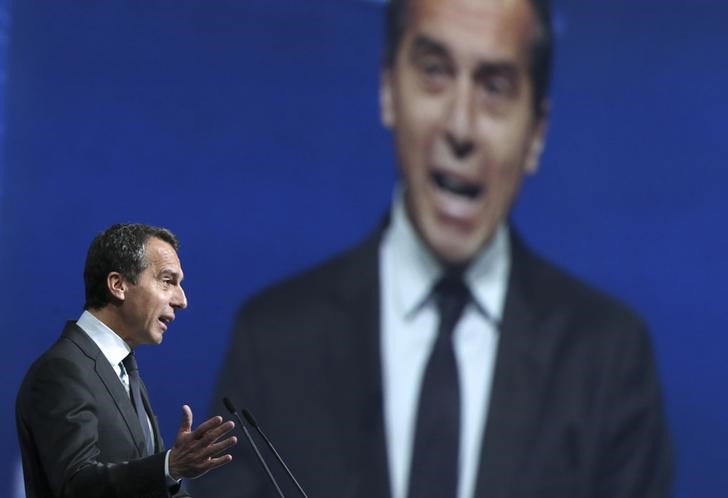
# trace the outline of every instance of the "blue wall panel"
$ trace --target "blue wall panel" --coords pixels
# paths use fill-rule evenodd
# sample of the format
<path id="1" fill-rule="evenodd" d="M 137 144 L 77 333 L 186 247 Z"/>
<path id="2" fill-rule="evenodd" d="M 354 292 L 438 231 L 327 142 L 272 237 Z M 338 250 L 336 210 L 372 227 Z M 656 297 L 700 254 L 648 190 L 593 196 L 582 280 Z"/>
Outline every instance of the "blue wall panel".
<path id="1" fill-rule="evenodd" d="M 0 324 L 10 355 L 2 364 L 0 449 L 7 457 L 0 466 L 0 483 L 11 483 L 17 454 L 13 414 L 14 394 L 29 363 L 56 338 L 64 321 L 79 316 L 83 300 L 81 272 L 85 250 L 94 234 L 113 222 L 138 221 L 171 227 L 180 237 L 190 308 L 178 316 L 161 347 L 140 349 L 140 361 L 168 442 L 174 438 L 181 403 L 190 403 L 201 422 L 237 305 L 253 291 L 356 241 L 376 223 L 387 205 L 396 176 L 389 135 L 378 124 L 377 93 L 382 4 L 355 0 L 294 0 L 107 2 L 22 0 L 11 3 L 7 65 L 3 158 L 0 168 Z M 564 0 L 556 2 L 559 33 L 552 124 L 541 172 L 527 182 L 513 218 L 528 240 L 548 257 L 638 308 L 651 324 L 678 456 L 677 497 L 728 497 L 728 396 L 725 389 L 728 321 L 724 312 L 728 283 L 726 220 L 728 80 L 728 5 L 718 0 L 649 2 Z"/>

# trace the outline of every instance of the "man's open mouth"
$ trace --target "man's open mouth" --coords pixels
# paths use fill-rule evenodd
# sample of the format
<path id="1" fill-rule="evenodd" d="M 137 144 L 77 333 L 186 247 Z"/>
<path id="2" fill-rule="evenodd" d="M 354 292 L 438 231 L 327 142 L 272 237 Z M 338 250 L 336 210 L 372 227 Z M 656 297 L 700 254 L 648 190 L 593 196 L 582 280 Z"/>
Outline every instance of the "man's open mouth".
<path id="1" fill-rule="evenodd" d="M 431 178 L 437 187 L 449 193 L 470 199 L 474 199 L 479 196 L 482 190 L 480 185 L 464 181 L 456 177 L 435 171 L 431 173 Z"/>

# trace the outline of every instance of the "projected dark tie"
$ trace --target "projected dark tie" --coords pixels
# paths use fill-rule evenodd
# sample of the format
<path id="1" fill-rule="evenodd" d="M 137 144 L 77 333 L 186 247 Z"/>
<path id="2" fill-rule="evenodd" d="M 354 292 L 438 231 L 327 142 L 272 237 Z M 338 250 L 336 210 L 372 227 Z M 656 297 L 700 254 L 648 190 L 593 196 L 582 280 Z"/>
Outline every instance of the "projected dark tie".
<path id="1" fill-rule="evenodd" d="M 140 387 L 141 383 L 138 366 L 133 352 L 131 352 L 123 361 L 129 380 L 130 396 L 145 438 L 145 457 L 154 453 L 154 440 L 150 428 L 146 411 L 142 399 Z"/>
<path id="2" fill-rule="evenodd" d="M 433 292 L 440 318 L 436 341 L 427 364 L 421 387 L 409 482 L 408 498 L 454 498 L 457 493 L 459 458 L 460 412 L 460 388 L 452 337 L 453 331 L 469 299 L 469 293 L 460 273 L 445 275 L 435 286 Z"/>

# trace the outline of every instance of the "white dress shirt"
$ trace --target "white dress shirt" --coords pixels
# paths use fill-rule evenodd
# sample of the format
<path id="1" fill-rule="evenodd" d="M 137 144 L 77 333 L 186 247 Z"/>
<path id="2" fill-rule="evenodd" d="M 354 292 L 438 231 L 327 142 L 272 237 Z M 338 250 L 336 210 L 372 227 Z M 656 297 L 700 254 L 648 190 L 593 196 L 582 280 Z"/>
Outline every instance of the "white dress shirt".
<path id="1" fill-rule="evenodd" d="M 122 363 L 123 359 L 131 352 L 131 349 L 125 341 L 107 326 L 88 311 L 84 311 L 76 323 L 96 344 L 107 359 L 129 394 L 128 377 Z"/>
<path id="2" fill-rule="evenodd" d="M 380 248 L 381 314 L 381 344 L 383 379 L 385 429 L 393 498 L 406 498 L 421 382 L 427 362 L 436 337 L 438 319 L 436 305 L 430 297 L 431 289 L 442 273 L 441 266 L 420 240 L 407 216 L 401 192 L 395 192 L 390 224 L 384 234 Z M 486 421 L 498 340 L 498 325 L 502 317 L 510 265 L 509 239 L 506 226 L 501 225 L 488 245 L 468 267 L 464 278 L 474 300 L 467 306 L 453 333 L 454 348 L 461 386 L 461 420 L 458 498 L 471 498 L 474 494 L 480 460 L 481 444 Z"/>

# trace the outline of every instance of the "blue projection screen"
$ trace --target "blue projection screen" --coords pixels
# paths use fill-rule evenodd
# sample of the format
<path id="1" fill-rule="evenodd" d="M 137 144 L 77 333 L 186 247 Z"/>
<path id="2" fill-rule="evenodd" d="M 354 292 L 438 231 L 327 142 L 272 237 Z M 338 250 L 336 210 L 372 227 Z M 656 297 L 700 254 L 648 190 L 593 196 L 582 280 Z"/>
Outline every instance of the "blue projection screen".
<path id="1" fill-rule="evenodd" d="M 0 5 L 3 161 L 0 165 L 0 325 L 9 350 L 2 364 L 3 385 L 0 495 L 16 497 L 18 450 L 14 427 L 14 396 L 29 363 L 56 339 L 65 320 L 78 318 L 83 302 L 82 265 L 89 242 L 98 231 L 115 222 L 136 221 L 166 226 L 179 234 L 189 307 L 173 324 L 162 346 L 142 348 L 139 355 L 166 441 L 173 441 L 183 402 L 191 404 L 198 422 L 203 419 L 236 309 L 250 293 L 361 239 L 384 213 L 397 177 L 390 136 L 379 125 L 377 98 L 383 3 L 363 0 L 119 1 L 92 2 L 22 0 Z M 728 326 L 727 201 L 728 113 L 728 4 L 720 0 L 608 1 L 561 0 L 554 3 L 558 35 L 552 118 L 546 152 L 539 173 L 527 181 L 513 219 L 528 241 L 546 256 L 638 309 L 651 325 L 677 456 L 676 497 L 728 497 L 728 366 Z"/>

